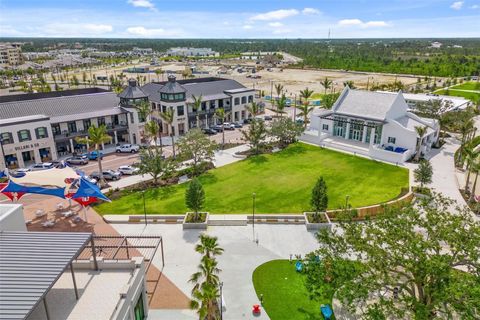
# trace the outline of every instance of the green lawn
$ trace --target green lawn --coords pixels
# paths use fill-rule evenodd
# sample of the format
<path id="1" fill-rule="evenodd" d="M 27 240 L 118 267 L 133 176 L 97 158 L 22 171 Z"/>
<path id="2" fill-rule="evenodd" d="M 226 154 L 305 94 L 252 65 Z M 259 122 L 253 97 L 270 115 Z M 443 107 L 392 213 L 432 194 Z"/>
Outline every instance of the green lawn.
<path id="1" fill-rule="evenodd" d="M 323 98 L 324 94 L 322 93 L 315 92 L 317 93 L 313 93 L 310 99 L 311 100 L 321 100 Z"/>
<path id="2" fill-rule="evenodd" d="M 250 213 L 252 209 L 252 193 L 256 192 L 256 213 L 300 213 L 309 209 L 311 190 L 319 176 L 323 176 L 328 186 L 329 208 L 338 208 L 345 204 L 345 196 L 350 195 L 349 204 L 356 207 L 386 202 L 399 195 L 402 188 L 408 187 L 408 170 L 403 168 L 301 143 L 297 143 L 278 153 L 254 157 L 210 171 L 199 178 L 204 187 L 206 195 L 205 211 L 220 214 L 237 213 Z M 184 200 L 186 184 L 147 190 L 145 194 L 148 214 L 181 214 L 187 211 Z M 143 203 L 141 193 L 136 192 L 127 194 L 116 200 L 95 207 L 100 214 L 143 214 Z"/>
<path id="3" fill-rule="evenodd" d="M 472 90 L 480 91 L 480 82 L 465 82 L 465 83 L 453 86 L 451 89 Z"/>
<path id="4" fill-rule="evenodd" d="M 294 262 L 291 263 L 287 260 L 273 260 L 261 265 L 254 270 L 253 277 L 253 282 L 257 296 L 263 295 L 263 306 L 264 310 L 272 320 L 309 319 L 307 320 L 323 319 L 320 309 L 321 304 L 331 304 L 332 297 L 323 297 L 319 300 L 310 300 L 304 283 L 305 275 L 300 273 L 296 272 Z"/>
<path id="5" fill-rule="evenodd" d="M 463 97 L 470 100 L 475 102 L 479 100 L 480 98 L 480 93 L 468 92 L 455 90 L 453 89 L 445 90 L 441 89 L 443 90 L 435 91 L 435 94 L 441 95 L 445 95 L 454 96 Z"/>

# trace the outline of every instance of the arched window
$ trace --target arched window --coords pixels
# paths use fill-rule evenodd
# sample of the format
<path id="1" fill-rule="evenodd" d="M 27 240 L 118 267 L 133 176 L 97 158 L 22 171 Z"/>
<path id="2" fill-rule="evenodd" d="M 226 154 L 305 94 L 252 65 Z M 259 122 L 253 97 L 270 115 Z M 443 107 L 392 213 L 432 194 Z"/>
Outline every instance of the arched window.
<path id="1" fill-rule="evenodd" d="M 35 129 L 36 137 L 38 139 L 48 138 L 48 132 L 46 127 L 40 127 Z"/>
<path id="2" fill-rule="evenodd" d="M 18 131 L 18 137 L 20 142 L 29 141 L 31 140 L 31 137 L 30 130 L 25 129 L 23 130 Z"/>
<path id="3" fill-rule="evenodd" d="M 2 132 L 0 136 L 1 142 L 3 145 L 10 144 L 14 143 L 13 138 L 13 136 L 11 132 Z"/>

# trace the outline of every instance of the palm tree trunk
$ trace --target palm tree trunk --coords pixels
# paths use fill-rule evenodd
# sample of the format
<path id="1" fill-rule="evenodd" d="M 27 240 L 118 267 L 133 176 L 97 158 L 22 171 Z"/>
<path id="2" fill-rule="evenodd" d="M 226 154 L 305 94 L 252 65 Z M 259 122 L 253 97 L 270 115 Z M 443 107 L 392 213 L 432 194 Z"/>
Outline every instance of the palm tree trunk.
<path id="1" fill-rule="evenodd" d="M 174 159 L 176 157 L 175 148 L 174 134 L 173 129 L 173 125 L 172 128 L 171 137 L 172 143 L 172 147 L 173 155 Z"/>
<path id="2" fill-rule="evenodd" d="M 100 179 L 99 183 L 101 187 L 102 187 L 107 184 L 103 176 L 102 159 L 101 161 L 100 151 L 97 144 L 95 149 L 97 154 L 97 158 L 99 170 L 99 175 Z"/>
<path id="3" fill-rule="evenodd" d="M 415 161 L 419 161 L 420 157 L 422 141 L 424 139 L 420 138 L 419 141 L 417 149 L 417 152 L 415 156 Z"/>
<path id="4" fill-rule="evenodd" d="M 471 202 L 475 200 L 474 199 L 476 188 L 479 172 L 476 173 L 476 174 L 472 188 L 471 194 L 470 195 L 470 199 L 469 199 Z"/>
<path id="5" fill-rule="evenodd" d="M 469 188 L 470 172 L 471 172 L 470 170 L 470 166 L 467 166 L 467 177 L 465 186 L 464 190 L 465 188 L 465 192 L 468 192 Z"/>
<path id="6" fill-rule="evenodd" d="M 225 141 L 225 137 L 224 133 L 225 133 L 223 122 L 222 124 L 222 150 L 224 149 Z"/>

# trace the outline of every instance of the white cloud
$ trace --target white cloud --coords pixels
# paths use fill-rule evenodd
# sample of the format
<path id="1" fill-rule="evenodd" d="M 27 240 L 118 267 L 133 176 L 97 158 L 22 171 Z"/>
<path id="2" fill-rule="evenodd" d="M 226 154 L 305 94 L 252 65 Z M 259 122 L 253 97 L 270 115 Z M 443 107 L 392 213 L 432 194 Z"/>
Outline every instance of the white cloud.
<path id="1" fill-rule="evenodd" d="M 181 32 L 177 30 L 166 30 L 162 28 L 146 28 L 142 26 L 137 26 L 135 27 L 130 27 L 126 29 L 126 30 L 128 34 L 143 37 L 168 37 L 177 36 L 181 35 Z"/>
<path id="2" fill-rule="evenodd" d="M 345 20 L 340 20 L 338 23 L 339 26 L 344 27 L 357 26 L 363 28 L 386 27 L 390 26 L 388 22 L 382 21 L 373 21 L 363 22 L 362 20 L 358 19 L 343 19 Z"/>
<path id="3" fill-rule="evenodd" d="M 455 1 L 457 2 L 453 2 L 450 7 L 451 8 L 455 10 L 459 10 L 463 7 L 464 3 L 464 1 Z"/>
<path id="4" fill-rule="evenodd" d="M 256 15 L 250 18 L 252 20 L 270 21 L 273 20 L 281 20 L 289 17 L 294 16 L 299 14 L 299 11 L 295 9 L 279 9 L 281 10 L 272 11 Z"/>
<path id="5" fill-rule="evenodd" d="M 98 34 L 111 32 L 113 31 L 113 27 L 111 25 L 101 24 L 84 24 L 83 27 L 87 32 L 92 33 Z"/>
<path id="6" fill-rule="evenodd" d="M 155 6 L 151 1 L 147 0 L 129 0 L 126 2 L 136 7 L 137 7 L 153 9 L 155 8 Z"/>
<path id="7" fill-rule="evenodd" d="M 244 25 L 242 28 L 246 30 L 249 30 L 253 28 L 253 26 L 251 25 Z"/>
<path id="8" fill-rule="evenodd" d="M 479 9 L 480 7 L 480 5 L 473 5 L 469 8 L 474 9 Z"/>
<path id="9" fill-rule="evenodd" d="M 274 28 L 282 27 L 284 24 L 280 22 L 272 22 L 268 24 L 270 27 L 276 27 Z"/>
<path id="10" fill-rule="evenodd" d="M 61 36 L 77 37 L 86 36 L 99 36 L 110 33 L 114 30 L 113 26 L 108 24 L 84 23 L 85 24 L 71 23 L 51 23 L 42 27 L 43 29 L 42 31 L 48 36 L 52 36 L 56 37 Z"/>
<path id="11" fill-rule="evenodd" d="M 318 9 L 312 8 L 304 8 L 302 11 L 303 14 L 307 15 L 311 15 L 320 14 L 320 11 Z"/>

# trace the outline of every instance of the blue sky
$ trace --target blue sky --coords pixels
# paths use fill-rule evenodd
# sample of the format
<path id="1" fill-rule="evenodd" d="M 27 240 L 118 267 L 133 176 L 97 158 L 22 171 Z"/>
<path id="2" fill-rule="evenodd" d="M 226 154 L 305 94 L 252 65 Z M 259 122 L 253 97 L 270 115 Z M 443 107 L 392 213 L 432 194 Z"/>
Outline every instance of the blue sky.
<path id="1" fill-rule="evenodd" d="M 110 37 L 133 38 L 326 38 L 330 29 L 332 38 L 417 37 L 480 37 L 480 0 L 319 0 L 315 1 L 311 0 L 171 0 L 55 0 L 0 0 L 0 36 L 25 37 Z"/>

